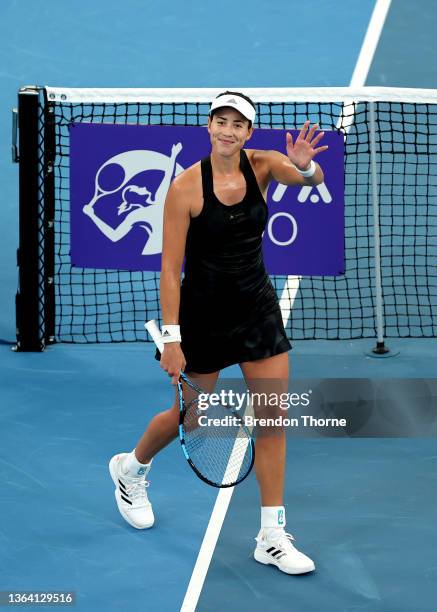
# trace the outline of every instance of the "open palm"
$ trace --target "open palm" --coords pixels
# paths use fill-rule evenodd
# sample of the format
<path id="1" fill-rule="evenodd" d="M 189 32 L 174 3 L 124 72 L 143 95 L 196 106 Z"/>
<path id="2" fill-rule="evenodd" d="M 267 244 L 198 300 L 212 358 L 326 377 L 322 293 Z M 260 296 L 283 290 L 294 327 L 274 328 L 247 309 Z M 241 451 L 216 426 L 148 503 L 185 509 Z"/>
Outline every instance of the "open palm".
<path id="1" fill-rule="evenodd" d="M 316 124 L 312 127 L 310 127 L 310 121 L 306 121 L 301 130 L 294 143 L 291 134 L 287 132 L 286 139 L 286 148 L 287 154 L 290 160 L 298 169 L 303 170 L 307 169 L 311 161 L 315 155 L 328 149 L 328 146 L 315 147 L 324 136 L 324 132 L 319 132 L 315 137 L 314 134 L 319 126 Z"/>

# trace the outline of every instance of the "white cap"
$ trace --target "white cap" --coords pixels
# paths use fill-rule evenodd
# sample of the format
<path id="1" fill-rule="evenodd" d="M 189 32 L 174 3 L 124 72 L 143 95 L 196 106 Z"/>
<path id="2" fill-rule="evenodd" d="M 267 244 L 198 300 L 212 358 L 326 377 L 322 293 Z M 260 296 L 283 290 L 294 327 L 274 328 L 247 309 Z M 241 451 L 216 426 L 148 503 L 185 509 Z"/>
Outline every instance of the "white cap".
<path id="1" fill-rule="evenodd" d="M 214 99 L 211 105 L 210 110 L 210 115 L 215 109 L 225 107 L 229 107 L 233 108 L 239 112 L 247 119 L 253 123 L 256 115 L 256 112 L 252 105 L 246 100 L 240 96 L 235 94 L 226 94 L 218 97 Z"/>

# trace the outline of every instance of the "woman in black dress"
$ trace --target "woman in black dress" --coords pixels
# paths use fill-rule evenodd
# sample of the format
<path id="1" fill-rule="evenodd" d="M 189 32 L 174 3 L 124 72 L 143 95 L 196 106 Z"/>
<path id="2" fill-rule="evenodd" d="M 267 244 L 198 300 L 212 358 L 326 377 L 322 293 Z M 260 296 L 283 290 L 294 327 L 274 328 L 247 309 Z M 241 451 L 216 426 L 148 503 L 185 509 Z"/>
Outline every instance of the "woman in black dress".
<path id="1" fill-rule="evenodd" d="M 286 185 L 317 185 L 323 181 L 323 171 L 312 159 L 327 146 L 316 147 L 324 133 L 316 134 L 317 126 L 306 121 L 295 143 L 287 133 L 287 156 L 275 151 L 242 149 L 252 135 L 256 109 L 251 100 L 239 92 L 224 92 L 212 102 L 208 124 L 212 154 L 175 178 L 168 192 L 165 205 L 162 265 L 160 292 L 165 348 L 160 358 L 161 366 L 176 385 L 181 369 L 207 391 L 213 389 L 222 368 L 238 363 L 245 379 L 251 386 L 264 379 L 277 380 L 279 387 L 288 381 L 289 365 L 287 352 L 291 347 L 285 333 L 277 297 L 264 266 L 262 251 L 262 236 L 267 220 L 266 192 L 272 179 Z M 256 443 L 255 468 L 261 495 L 261 526 L 254 555 L 258 562 L 277 565 L 283 572 L 295 574 L 313 571 L 314 563 L 292 545 L 292 535 L 285 533 L 285 512 L 283 501 L 285 454 L 285 435 L 283 431 L 276 435 L 258 436 Z M 145 479 L 154 455 L 177 436 L 179 409 L 177 397 L 171 409 L 155 415 L 133 452 L 119 454 L 111 459 L 110 468 L 116 487 L 117 504 L 124 518 L 136 528 L 148 528 L 154 523 L 153 512 L 145 490 Z M 184 255 L 186 260 L 182 287 L 180 280 Z"/>

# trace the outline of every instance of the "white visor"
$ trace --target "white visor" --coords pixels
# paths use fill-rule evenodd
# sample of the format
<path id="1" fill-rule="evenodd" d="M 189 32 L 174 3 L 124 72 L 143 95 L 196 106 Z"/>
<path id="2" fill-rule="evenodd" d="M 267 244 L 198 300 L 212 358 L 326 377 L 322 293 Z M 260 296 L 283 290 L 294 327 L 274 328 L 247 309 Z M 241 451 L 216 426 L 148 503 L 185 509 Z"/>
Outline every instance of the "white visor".
<path id="1" fill-rule="evenodd" d="M 253 123 L 256 115 L 256 112 L 252 105 L 246 100 L 238 95 L 230 94 L 225 94 L 227 95 L 222 95 L 215 99 L 213 101 L 210 108 L 210 115 L 215 109 L 225 107 L 229 107 L 233 108 L 239 112 L 247 119 Z"/>

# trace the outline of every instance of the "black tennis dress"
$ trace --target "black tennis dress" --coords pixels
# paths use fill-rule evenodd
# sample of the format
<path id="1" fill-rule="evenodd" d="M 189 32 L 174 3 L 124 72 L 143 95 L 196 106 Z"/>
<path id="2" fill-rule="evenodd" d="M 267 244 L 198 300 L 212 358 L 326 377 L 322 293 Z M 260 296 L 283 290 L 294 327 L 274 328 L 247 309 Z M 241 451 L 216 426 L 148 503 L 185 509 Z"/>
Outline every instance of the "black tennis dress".
<path id="1" fill-rule="evenodd" d="M 182 282 L 179 317 L 182 338 L 181 347 L 187 362 L 185 372 L 210 373 L 236 363 L 264 358 L 288 351 L 292 347 L 286 336 L 276 293 L 264 266 L 262 250 L 262 235 L 267 222 L 268 210 L 245 150 L 240 151 L 240 168 L 246 182 L 246 194 L 242 201 L 233 205 L 223 205 L 214 194 L 212 169 L 210 157 L 203 159 L 201 165 L 204 204 L 201 213 L 196 217 L 191 219 L 186 241 L 184 278 Z"/>

